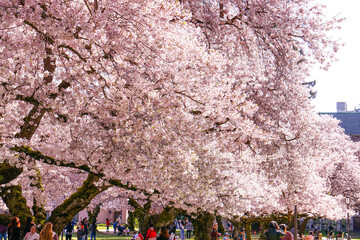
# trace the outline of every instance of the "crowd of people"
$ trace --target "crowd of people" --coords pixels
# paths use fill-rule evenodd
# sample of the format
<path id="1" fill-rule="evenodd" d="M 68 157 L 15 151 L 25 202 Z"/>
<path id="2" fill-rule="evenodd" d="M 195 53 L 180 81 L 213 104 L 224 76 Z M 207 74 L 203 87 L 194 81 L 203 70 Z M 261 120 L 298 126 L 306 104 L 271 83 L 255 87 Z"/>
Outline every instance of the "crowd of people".
<path id="1" fill-rule="evenodd" d="M 294 229 L 291 229 L 291 231 L 288 231 L 288 227 L 286 224 L 282 224 L 278 225 L 276 221 L 271 221 L 268 226 L 268 228 L 264 231 L 264 235 L 266 239 L 267 240 L 293 240 L 294 238 Z M 318 230 L 314 235 L 314 231 L 309 231 L 309 232 L 308 236 L 301 235 L 297 234 L 297 238 L 303 240 L 318 240 L 320 232 Z M 231 237 L 235 240 L 246 240 L 246 237 L 245 228 L 241 227 L 237 235 L 232 232 Z M 218 231 L 218 224 L 215 222 L 212 229 L 211 236 L 211 240 L 219 240 L 221 235 Z M 226 232 L 223 237 L 223 240 L 230 240 L 230 238 L 229 233 Z"/>
<path id="2" fill-rule="evenodd" d="M 37 227 L 32 217 L 28 217 L 26 222 L 25 227 L 22 228 L 19 217 L 13 217 L 10 222 L 7 226 L 0 223 L 0 233 L 1 231 L 0 239 L 9 240 L 58 240 L 58 235 L 52 231 L 52 227 L 53 227 L 52 223 L 48 222 L 40 232 L 40 235 L 37 231 Z"/>
<path id="3" fill-rule="evenodd" d="M 0 240 L 59 240 L 57 234 L 52 231 L 52 223 L 48 222 L 41 231 L 37 234 L 37 228 L 32 217 L 27 218 L 25 227 L 21 228 L 19 217 L 13 217 L 8 225 L 0 224 Z M 150 225 L 146 235 L 144 236 L 139 232 L 135 232 L 131 240 L 175 240 L 176 236 L 175 237 L 176 229 L 180 231 L 180 240 L 191 239 L 193 230 L 194 230 L 193 225 L 189 220 L 175 220 L 172 224 L 167 227 L 162 227 L 158 233 L 153 225 Z M 288 226 L 285 224 L 278 225 L 276 221 L 271 221 L 264 233 L 266 240 L 294 240 L 294 229 L 288 230 Z M 88 240 L 88 236 L 90 232 L 90 240 L 96 240 L 97 225 L 95 220 L 89 226 L 87 218 L 85 218 L 77 224 L 77 240 Z M 245 228 L 242 227 L 235 235 L 231 226 L 226 230 L 230 230 L 230 236 L 228 232 L 224 233 L 221 240 L 230 240 L 231 236 L 235 240 L 246 240 Z M 321 234 L 312 224 L 312 226 L 307 236 L 297 234 L 297 238 L 303 240 L 318 240 L 321 238 Z M 113 224 L 114 230 L 114 234 L 130 236 L 130 232 L 129 228 L 117 221 Z M 68 223 L 64 229 L 66 240 L 71 240 L 76 222 L 73 221 Z M 221 235 L 218 231 L 218 225 L 215 221 L 211 233 L 211 240 L 219 240 Z M 333 226 L 329 226 L 329 231 L 326 231 L 328 238 L 336 238 L 342 234 L 341 230 L 337 235 L 333 230 Z M 110 220 L 106 219 L 107 232 L 109 232 Z"/>
<path id="4" fill-rule="evenodd" d="M 172 240 L 178 239 L 175 237 L 176 230 L 179 229 L 180 231 L 180 238 L 181 240 L 190 239 L 192 235 L 193 230 L 193 225 L 190 221 L 186 220 L 175 220 L 172 224 L 167 227 L 161 227 L 160 232 L 158 233 L 153 225 L 150 225 L 145 236 L 144 236 L 139 232 L 135 232 L 132 238 L 132 240 Z"/>

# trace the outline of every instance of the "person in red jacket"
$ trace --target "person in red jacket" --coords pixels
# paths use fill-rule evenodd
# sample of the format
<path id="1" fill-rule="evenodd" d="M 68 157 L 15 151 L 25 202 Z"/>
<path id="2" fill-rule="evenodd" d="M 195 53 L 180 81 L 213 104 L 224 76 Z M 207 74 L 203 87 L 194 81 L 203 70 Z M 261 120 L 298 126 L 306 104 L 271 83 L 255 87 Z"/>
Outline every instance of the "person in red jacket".
<path id="1" fill-rule="evenodd" d="M 156 240 L 157 236 L 156 230 L 155 229 L 153 225 L 151 224 L 147 232 L 146 237 L 145 239 L 148 240 Z"/>
<path id="2" fill-rule="evenodd" d="M 106 228 L 107 226 L 106 232 L 109 232 L 109 228 L 111 219 L 109 220 L 107 217 L 106 220 Z"/>

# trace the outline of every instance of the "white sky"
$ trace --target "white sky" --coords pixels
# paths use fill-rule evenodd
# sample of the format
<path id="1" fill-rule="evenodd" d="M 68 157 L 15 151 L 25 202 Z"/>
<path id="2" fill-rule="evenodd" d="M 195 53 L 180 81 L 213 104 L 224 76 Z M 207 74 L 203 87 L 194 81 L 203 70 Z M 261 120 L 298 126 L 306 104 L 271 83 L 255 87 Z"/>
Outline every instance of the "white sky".
<path id="1" fill-rule="evenodd" d="M 316 112 L 336 112 L 336 102 L 347 102 L 347 110 L 354 110 L 354 106 L 359 106 L 360 102 L 360 74 L 356 71 L 360 70 L 360 4 L 360 0 L 317 0 L 320 2 L 328 6 L 329 18 L 339 14 L 347 19 L 341 24 L 342 29 L 333 33 L 335 39 L 341 38 L 341 42 L 345 43 L 345 46 L 338 51 L 337 57 L 339 61 L 332 64 L 331 68 L 327 72 L 314 69 L 311 79 L 308 81 L 316 80 L 317 82 L 315 88 L 317 91 L 317 96 L 313 101 Z"/>

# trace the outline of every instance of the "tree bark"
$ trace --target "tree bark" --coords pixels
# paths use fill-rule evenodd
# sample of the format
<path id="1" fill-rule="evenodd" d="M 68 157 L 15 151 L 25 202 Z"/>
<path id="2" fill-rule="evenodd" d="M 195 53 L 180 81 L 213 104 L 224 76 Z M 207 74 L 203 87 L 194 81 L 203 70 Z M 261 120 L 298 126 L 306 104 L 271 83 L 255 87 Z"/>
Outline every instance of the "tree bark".
<path id="1" fill-rule="evenodd" d="M 218 232 L 222 234 L 226 233 L 225 232 L 224 225 L 223 227 L 222 221 L 222 217 L 218 215 L 216 215 L 216 221 L 218 225 Z"/>
<path id="2" fill-rule="evenodd" d="M 82 186 L 74 193 L 60 205 L 53 210 L 51 215 L 48 221 L 53 223 L 53 231 L 59 234 L 66 225 L 68 223 L 69 223 L 76 214 L 87 207 L 90 203 L 92 199 L 100 193 L 107 189 L 109 186 L 98 187 L 96 184 L 99 180 L 99 178 L 90 174 L 89 174 L 87 178 L 84 182 Z"/>
<path id="3" fill-rule="evenodd" d="M 89 219 L 89 224 L 92 224 L 95 220 L 95 224 L 97 221 L 97 217 L 100 211 L 100 208 L 102 204 L 100 203 L 101 204 L 97 204 L 95 208 L 91 211 L 89 209 L 88 213 Z"/>
<path id="4" fill-rule="evenodd" d="M 129 229 L 130 231 L 134 231 L 135 229 L 135 217 L 133 212 L 131 211 L 129 211 L 129 215 L 128 219 Z"/>
<path id="5" fill-rule="evenodd" d="M 214 215 L 211 214 L 206 212 L 199 212 L 194 219 L 193 225 L 194 227 L 195 236 L 194 240 L 210 240 L 211 238 L 211 233 L 214 219 L 215 219 Z"/>
<path id="6" fill-rule="evenodd" d="M 309 218 L 305 218 L 303 222 L 301 223 L 299 231 L 300 237 L 303 233 L 304 234 L 306 226 L 309 220 Z"/>
<path id="7" fill-rule="evenodd" d="M 21 226 L 25 226 L 26 220 L 28 217 L 32 217 L 31 209 L 27 206 L 26 201 L 22 194 L 22 189 L 20 185 L 14 185 L 12 186 L 6 187 L 2 187 L 0 192 L 0 196 L 7 206 L 12 216 L 15 216 L 19 218 L 21 222 Z"/>
<path id="8" fill-rule="evenodd" d="M 0 164 L 0 185 L 8 183 L 15 179 L 21 174 L 23 170 L 21 168 L 17 168 L 9 164 L 8 161 L 4 161 L 4 162 Z"/>
<path id="9" fill-rule="evenodd" d="M 246 222 L 245 225 L 245 230 L 246 238 L 247 240 L 251 240 L 251 224 L 250 222 Z"/>

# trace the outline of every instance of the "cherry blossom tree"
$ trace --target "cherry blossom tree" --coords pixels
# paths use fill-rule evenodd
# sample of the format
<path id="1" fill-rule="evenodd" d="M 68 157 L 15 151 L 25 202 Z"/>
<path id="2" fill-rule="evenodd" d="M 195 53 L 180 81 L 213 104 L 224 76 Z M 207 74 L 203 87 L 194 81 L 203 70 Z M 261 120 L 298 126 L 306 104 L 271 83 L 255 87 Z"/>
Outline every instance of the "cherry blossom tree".
<path id="1" fill-rule="evenodd" d="M 344 209 L 335 207 L 342 197 L 329 195 L 330 177 L 338 166 L 349 166 L 348 161 L 356 164 L 351 177 L 356 177 L 359 162 L 351 157 L 354 153 L 352 144 L 332 121 L 317 116 L 312 109 L 307 90 L 302 84 L 308 76 L 310 67 L 317 62 L 327 67 L 339 45 L 325 34 L 331 29 L 337 27 L 338 18 L 326 22 L 321 14 L 322 8 L 307 0 L 287 1 L 167 1 L 54 0 L 50 1 L 12 0 L 0 4 L 1 18 L 0 58 L 1 154 L 2 166 L 15 172 L 7 179 L 1 181 L 5 185 L 22 174 L 24 167 L 34 174 L 48 164 L 79 169 L 89 174 L 79 190 L 92 189 L 94 194 L 74 192 L 68 199 L 58 206 L 59 211 L 82 208 L 86 206 L 69 206 L 75 197 L 89 196 L 87 204 L 100 193 L 112 185 L 147 194 L 150 200 L 163 207 L 171 204 L 176 208 L 183 208 L 190 212 L 216 212 L 225 216 L 241 216 L 249 212 L 257 215 L 276 211 L 285 212 L 294 204 L 304 203 L 303 212 L 320 212 L 332 216 Z M 59 221 L 59 230 L 67 220 L 55 219 L 62 214 L 55 212 L 52 221 Z M 348 180 L 336 177 L 340 187 Z M 313 202 L 310 210 L 305 206 L 309 201 Z"/>

